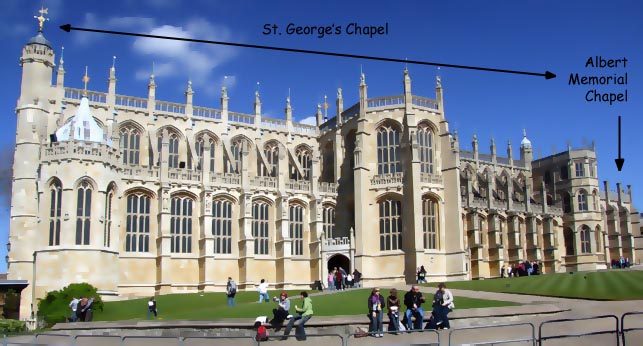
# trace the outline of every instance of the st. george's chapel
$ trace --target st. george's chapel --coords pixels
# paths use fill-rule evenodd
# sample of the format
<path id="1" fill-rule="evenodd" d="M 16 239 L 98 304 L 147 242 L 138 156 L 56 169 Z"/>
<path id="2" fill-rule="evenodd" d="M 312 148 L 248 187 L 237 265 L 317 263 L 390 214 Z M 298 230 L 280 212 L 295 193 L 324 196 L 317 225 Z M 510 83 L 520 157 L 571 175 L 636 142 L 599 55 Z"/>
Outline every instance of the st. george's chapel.
<path id="1" fill-rule="evenodd" d="M 65 72 L 62 55 L 57 63 L 52 45 L 44 36 L 41 23 L 39 32 L 22 48 L 22 86 L 15 110 L 17 121 L 7 278 L 29 282 L 21 297 L 21 318 L 32 316 L 38 299 L 73 282 L 87 282 L 97 287 L 105 301 L 170 293 L 224 291 L 228 276 L 235 279 L 241 290 L 254 288 L 263 277 L 275 288 L 308 288 L 316 279 L 324 282 L 329 269 L 336 267 L 362 272 L 365 287 L 415 282 L 416 267 L 425 265 L 430 282 L 499 277 L 501 267 L 527 260 L 541 262 L 544 273 L 607 268 L 611 259 L 625 257 L 634 262 L 642 255 L 643 243 L 637 210 L 633 207 L 631 189 L 599 182 L 595 147 L 588 145 L 534 160 L 531 141 L 525 136 L 517 153 L 509 142 L 500 156 L 493 140 L 484 154 L 474 135 L 469 152 L 461 149 L 457 132 L 449 130 L 439 77 L 432 97 L 413 95 L 409 71 L 404 71 L 400 96 L 369 97 L 365 75 L 359 79 L 359 101 L 346 107 L 341 88 L 337 90 L 334 117 L 325 118 L 326 107 L 317 106 L 316 126 L 294 122 L 289 98 L 285 101 L 285 119 L 263 117 L 259 92 L 255 94 L 254 115 L 230 111 L 228 94 L 224 86 L 217 109 L 194 105 L 191 82 L 187 84 L 184 104 L 157 100 L 154 76 L 150 74 L 146 98 L 117 94 L 116 68 L 110 68 L 106 91 L 89 91 L 87 74 L 83 90 L 65 86 Z"/>

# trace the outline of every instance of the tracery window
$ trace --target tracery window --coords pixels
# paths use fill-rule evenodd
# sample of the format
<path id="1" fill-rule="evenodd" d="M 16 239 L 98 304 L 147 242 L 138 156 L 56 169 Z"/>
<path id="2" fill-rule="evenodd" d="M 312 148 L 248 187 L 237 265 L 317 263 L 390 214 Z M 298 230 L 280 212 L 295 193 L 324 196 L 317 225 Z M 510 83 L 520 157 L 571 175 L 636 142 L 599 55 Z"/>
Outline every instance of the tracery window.
<path id="1" fill-rule="evenodd" d="M 401 172 L 400 157 L 400 134 L 398 130 L 389 126 L 383 126 L 378 129 L 377 134 L 378 169 L 378 174 L 385 174 Z"/>
<path id="2" fill-rule="evenodd" d="M 426 125 L 422 125 L 418 128 L 417 135 L 417 139 L 419 147 L 419 152 L 421 171 L 423 173 L 433 174 L 434 170 L 433 163 L 434 159 L 433 142 L 433 133 L 430 127 Z"/>
<path id="3" fill-rule="evenodd" d="M 401 201 L 388 199 L 378 202 L 379 208 L 379 222 L 380 244 L 380 251 L 397 250 L 402 248 L 402 234 Z"/>
<path id="4" fill-rule="evenodd" d="M 172 197 L 170 210 L 171 218 L 170 232 L 171 234 L 171 253 L 192 253 L 192 240 L 193 218 L 193 207 L 194 201 L 190 198 L 186 196 L 178 196 L 176 197 Z"/>
<path id="5" fill-rule="evenodd" d="M 424 249 L 438 249 L 438 225 L 439 225 L 437 217 L 437 203 L 433 200 L 428 198 L 424 198 L 422 202 L 422 206 L 424 245 Z"/>
<path id="6" fill-rule="evenodd" d="M 60 245 L 61 217 L 62 188 L 61 184 L 57 179 L 50 185 L 50 213 L 49 236 L 49 246 L 56 246 Z"/>
<path id="7" fill-rule="evenodd" d="M 141 135 L 139 130 L 133 127 L 123 127 L 120 131 L 120 147 L 122 151 L 122 163 L 128 165 L 138 165 L 140 161 L 140 139 Z"/>
<path id="8" fill-rule="evenodd" d="M 150 214 L 151 198 L 148 196 L 141 193 L 129 194 L 127 198 L 126 223 L 125 248 L 125 252 L 149 252 L 150 222 Z"/>
<path id="9" fill-rule="evenodd" d="M 105 217 L 104 224 L 104 242 L 103 247 L 110 247 L 111 243 L 111 237 L 112 215 L 112 203 L 114 194 L 112 189 L 109 189 L 106 196 L 105 208 L 104 213 Z"/>
<path id="10" fill-rule="evenodd" d="M 214 237 L 214 254 L 232 254 L 232 203 L 227 200 L 214 200 L 212 207 L 212 234 Z"/>
<path id="11" fill-rule="evenodd" d="M 252 235 L 255 239 L 255 247 L 254 251 L 255 255 L 269 255 L 269 216 L 268 214 L 269 208 L 268 204 L 262 201 L 258 201 L 252 203 Z"/>
<path id="12" fill-rule="evenodd" d="M 303 255 L 303 222 L 304 208 L 299 205 L 289 205 L 289 231 L 290 237 L 292 241 L 292 248 L 291 248 L 293 256 L 299 256 Z"/>
<path id="13" fill-rule="evenodd" d="M 331 206 L 325 206 L 323 209 L 323 230 L 326 238 L 329 239 L 333 238 L 335 229 L 335 208 Z"/>
<path id="14" fill-rule="evenodd" d="M 89 245 L 90 241 L 91 211 L 92 192 L 91 185 L 86 181 L 84 181 L 79 184 L 77 191 L 77 205 L 76 228 L 76 234 L 75 245 Z"/>

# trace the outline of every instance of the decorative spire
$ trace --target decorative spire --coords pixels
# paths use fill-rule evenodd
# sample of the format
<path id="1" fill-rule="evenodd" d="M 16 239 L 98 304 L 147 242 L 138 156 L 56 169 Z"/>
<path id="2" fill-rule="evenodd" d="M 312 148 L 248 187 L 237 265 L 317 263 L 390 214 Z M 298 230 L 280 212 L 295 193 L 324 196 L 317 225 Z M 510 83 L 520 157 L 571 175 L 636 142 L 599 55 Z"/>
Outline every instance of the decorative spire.
<path id="1" fill-rule="evenodd" d="M 187 85 L 186 94 L 189 95 L 193 94 L 195 92 L 193 92 L 191 79 L 189 79 Z"/>
<path id="2" fill-rule="evenodd" d="M 324 101 L 323 105 L 324 111 L 324 119 L 325 121 L 328 120 L 328 115 L 327 110 L 329 105 L 328 104 L 327 99 L 327 95 L 324 95 Z"/>
<path id="3" fill-rule="evenodd" d="M 366 84 L 365 81 L 365 75 L 362 71 L 360 79 L 360 86 L 362 86 Z"/>
<path id="4" fill-rule="evenodd" d="M 63 66 L 64 64 L 64 46 L 62 46 L 61 49 L 61 53 L 59 61 L 59 70 L 64 70 Z"/>
<path id="5" fill-rule="evenodd" d="M 260 103 L 260 95 L 258 90 L 256 90 L 255 93 L 255 103 Z"/>
<path id="6" fill-rule="evenodd" d="M 225 85 L 223 87 L 222 85 L 222 90 L 221 95 L 223 98 L 227 98 L 227 89 Z"/>
<path id="7" fill-rule="evenodd" d="M 40 7 L 42 8 L 38 11 L 40 14 L 40 16 L 34 16 L 34 18 L 38 20 L 39 25 L 39 29 L 38 32 L 43 32 L 44 23 L 45 21 L 49 21 L 49 18 L 44 17 L 45 14 L 48 14 L 48 8 Z"/>
<path id="8" fill-rule="evenodd" d="M 116 59 L 118 57 L 114 56 L 113 57 L 112 69 L 115 69 L 115 65 Z"/>
<path id="9" fill-rule="evenodd" d="M 82 80 L 84 84 L 84 88 L 83 95 L 85 97 L 87 97 L 87 85 L 90 79 L 88 75 L 88 67 L 86 66 L 85 74 Z"/>

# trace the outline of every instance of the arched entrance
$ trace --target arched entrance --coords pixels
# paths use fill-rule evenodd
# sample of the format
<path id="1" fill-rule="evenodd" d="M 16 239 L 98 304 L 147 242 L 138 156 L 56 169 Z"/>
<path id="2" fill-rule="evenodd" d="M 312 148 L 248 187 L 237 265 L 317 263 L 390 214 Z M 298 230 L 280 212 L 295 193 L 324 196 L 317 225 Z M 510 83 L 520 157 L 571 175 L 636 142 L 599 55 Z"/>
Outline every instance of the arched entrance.
<path id="1" fill-rule="evenodd" d="M 342 254 L 335 254 L 328 260 L 327 267 L 329 272 L 333 270 L 335 267 L 339 268 L 343 268 L 348 274 L 351 270 L 350 262 L 349 258 Z"/>

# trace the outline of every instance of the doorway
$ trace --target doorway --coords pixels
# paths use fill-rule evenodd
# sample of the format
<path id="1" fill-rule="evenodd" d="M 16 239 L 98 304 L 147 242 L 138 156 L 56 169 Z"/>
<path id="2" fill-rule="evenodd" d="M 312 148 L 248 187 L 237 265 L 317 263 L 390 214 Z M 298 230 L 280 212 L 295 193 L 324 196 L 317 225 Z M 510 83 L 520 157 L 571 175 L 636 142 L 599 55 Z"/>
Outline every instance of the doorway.
<path id="1" fill-rule="evenodd" d="M 327 267 L 329 272 L 332 271 L 335 267 L 340 268 L 340 267 L 344 269 L 347 273 L 351 272 L 350 262 L 349 258 L 344 255 L 340 254 L 335 254 L 328 260 Z"/>

